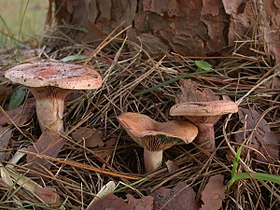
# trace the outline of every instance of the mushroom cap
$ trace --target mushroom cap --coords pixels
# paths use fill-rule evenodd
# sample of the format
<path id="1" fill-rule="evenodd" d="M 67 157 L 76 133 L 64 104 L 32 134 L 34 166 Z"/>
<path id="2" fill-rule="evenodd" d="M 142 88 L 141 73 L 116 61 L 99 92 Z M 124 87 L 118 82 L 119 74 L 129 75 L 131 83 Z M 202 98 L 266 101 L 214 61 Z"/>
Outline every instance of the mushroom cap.
<path id="1" fill-rule="evenodd" d="M 209 117 L 220 116 L 225 114 L 234 113 L 238 112 L 238 105 L 232 101 L 228 100 L 220 100 L 216 101 L 198 102 L 186 102 L 173 105 L 170 110 L 170 115 L 173 116 L 185 116 L 204 117 Z"/>
<path id="2" fill-rule="evenodd" d="M 183 141 L 186 143 L 190 143 L 194 140 L 198 133 L 197 127 L 191 123 L 186 121 L 176 121 L 158 122 L 145 115 L 137 113 L 129 112 L 122 114 L 117 118 L 119 122 L 133 140 L 134 140 L 141 146 L 146 149 L 151 150 L 162 150 L 167 149 L 181 141 Z"/>
<path id="3" fill-rule="evenodd" d="M 85 90 L 96 89 L 102 86 L 102 79 L 99 73 L 94 69 L 89 66 L 72 64 L 51 62 L 38 62 L 36 63 L 32 63 L 22 64 L 9 69 L 5 72 L 5 77 L 11 80 L 12 82 L 21 84 L 28 87 L 39 87 L 52 86 L 64 89 L 70 89 Z"/>

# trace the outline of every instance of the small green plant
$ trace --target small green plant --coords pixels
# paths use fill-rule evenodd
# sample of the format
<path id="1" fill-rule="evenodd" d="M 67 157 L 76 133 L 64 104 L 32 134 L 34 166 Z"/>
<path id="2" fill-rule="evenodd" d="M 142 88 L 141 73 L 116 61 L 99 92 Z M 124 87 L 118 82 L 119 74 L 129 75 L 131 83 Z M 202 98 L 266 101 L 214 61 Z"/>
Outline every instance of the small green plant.
<path id="1" fill-rule="evenodd" d="M 196 59 L 195 64 L 198 68 L 206 71 L 213 70 L 212 65 L 205 61 L 201 60 L 197 60 Z"/>
<path id="2" fill-rule="evenodd" d="M 231 178 L 227 184 L 227 191 L 229 191 L 232 185 L 236 182 L 240 180 L 250 179 L 254 179 L 263 181 L 267 181 L 275 183 L 280 184 L 280 177 L 278 176 L 265 173 L 252 172 L 244 173 L 245 172 L 239 173 L 237 172 L 242 148 L 244 144 L 242 144 L 237 151 L 237 152 L 234 158 L 232 171 L 231 176 Z"/>
<path id="3" fill-rule="evenodd" d="M 25 99 L 27 91 L 26 88 L 22 87 L 20 87 L 16 89 L 12 94 L 8 105 L 8 109 L 11 110 L 16 108 L 20 106 Z"/>

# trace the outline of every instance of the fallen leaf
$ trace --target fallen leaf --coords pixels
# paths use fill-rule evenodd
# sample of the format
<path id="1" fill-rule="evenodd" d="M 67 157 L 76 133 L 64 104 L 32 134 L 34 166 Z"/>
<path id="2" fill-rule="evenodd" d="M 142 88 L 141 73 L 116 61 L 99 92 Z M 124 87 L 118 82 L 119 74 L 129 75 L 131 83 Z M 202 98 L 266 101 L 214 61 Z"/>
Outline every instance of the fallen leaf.
<path id="1" fill-rule="evenodd" d="M 85 210 L 152 210 L 153 208 L 153 198 L 150 196 L 144 196 L 140 199 L 136 199 L 131 195 L 127 195 L 128 200 L 128 204 L 122 199 L 111 193 L 109 195 L 102 199 L 97 200 L 94 204 L 95 205 L 91 205 Z"/>
<path id="2" fill-rule="evenodd" d="M 211 90 L 207 88 L 200 88 L 198 83 L 192 80 L 188 79 L 183 79 L 179 81 L 181 92 L 180 96 L 178 93 L 176 100 L 176 103 L 191 102 L 198 102 L 215 101 L 219 100 L 219 97 L 215 95 L 215 93 Z"/>
<path id="3" fill-rule="evenodd" d="M 12 90 L 12 88 L 5 85 L 0 85 L 0 103 L 2 103 L 7 97 L 11 92 Z"/>
<path id="4" fill-rule="evenodd" d="M 275 159 L 279 159 L 279 150 L 280 136 L 280 132 L 267 132 L 264 138 L 264 142 L 268 143 L 267 144 L 263 144 L 263 149 L 265 154 L 267 154 L 271 157 Z M 261 157 L 263 156 L 260 156 L 260 160 L 265 160 Z"/>
<path id="5" fill-rule="evenodd" d="M 131 209 L 136 210 L 152 210 L 153 208 L 153 199 L 154 201 L 153 197 L 149 196 L 144 196 L 140 198 L 142 199 L 138 199 L 134 198 L 131 194 L 130 194 L 126 195 L 126 196 L 128 200 L 128 205 L 132 207 Z"/>
<path id="6" fill-rule="evenodd" d="M 200 210 L 209 210 L 209 209 L 213 210 L 217 210 L 221 208 L 222 206 L 222 202 L 225 198 L 225 185 L 223 184 L 224 176 L 220 174 L 213 176 L 211 176 L 208 181 L 208 182 L 205 187 L 201 194 L 201 199 L 203 202 L 203 204 Z"/>
<path id="7" fill-rule="evenodd" d="M 82 142 L 85 141 L 85 146 L 89 148 L 98 147 L 103 147 L 104 145 L 104 143 L 102 139 L 103 135 L 103 133 L 102 132 L 97 130 L 97 129 L 85 127 L 79 127 L 73 132 L 72 133 L 73 138 L 78 142 Z"/>
<path id="8" fill-rule="evenodd" d="M 196 202 L 195 198 L 196 194 L 194 190 L 185 183 L 183 182 L 179 182 L 175 187 L 171 189 L 163 187 L 155 191 L 150 195 L 154 197 L 154 209 L 175 210 L 198 210 L 198 205 Z"/>
<path id="9" fill-rule="evenodd" d="M 280 77 L 273 77 L 273 78 L 265 83 L 266 90 L 272 89 L 270 90 L 273 92 L 275 92 L 275 94 L 278 94 L 280 89 Z"/>
<path id="10" fill-rule="evenodd" d="M 57 193 L 55 188 L 51 187 L 45 187 L 41 188 L 37 188 L 34 192 L 34 194 L 36 194 L 40 200 L 44 202 L 53 207 L 59 207 L 61 203 L 60 201 L 60 197 L 58 193 Z"/>
<path id="11" fill-rule="evenodd" d="M 12 132 L 13 131 L 9 128 L 7 128 L 0 126 L 0 156 L 0 161 L 2 161 L 6 159 L 6 154 L 8 154 L 4 151 L 1 151 L 2 150 L 8 149 L 7 148 L 7 147 L 9 143 Z"/>
<path id="12" fill-rule="evenodd" d="M 167 167 L 169 172 L 173 172 L 179 169 L 178 163 L 177 165 L 174 161 L 169 160 L 165 162 L 165 163 Z"/>
<path id="13" fill-rule="evenodd" d="M 279 159 L 279 149 L 278 145 L 280 141 L 280 134 L 278 133 L 272 132 L 266 120 L 263 117 L 260 121 L 261 116 L 256 110 L 252 110 L 243 108 L 240 108 L 238 113 L 240 119 L 246 126 L 246 132 L 244 129 L 240 129 L 240 132 L 235 135 L 236 142 L 241 144 L 244 140 L 249 138 L 250 142 L 249 147 L 244 147 L 242 151 L 245 154 L 248 150 L 248 149 L 252 148 L 250 152 L 257 160 L 269 162 L 270 159 Z M 245 116 L 247 116 L 246 118 L 245 120 Z"/>
<path id="14" fill-rule="evenodd" d="M 14 121 L 17 126 L 21 126 L 23 125 L 31 119 L 34 113 L 35 107 L 35 99 L 33 98 L 29 98 L 31 99 L 27 99 L 25 103 L 15 109 L 10 110 L 6 111 L 6 113 L 9 117 L 9 118 L 3 113 L 0 112 L 0 124 L 1 126 L 10 125 L 12 124 L 10 120 L 8 119 L 10 118 Z"/>
<path id="15" fill-rule="evenodd" d="M 130 210 L 127 206 L 127 205 L 123 199 L 119 198 L 115 195 L 111 193 L 109 195 L 102 199 L 98 200 L 93 204 L 89 206 L 88 207 L 86 210 L 119 210 L 121 209 L 126 210 Z"/>
<path id="16" fill-rule="evenodd" d="M 114 149 L 112 147 L 116 144 L 117 138 L 118 137 L 112 136 L 110 139 L 105 142 L 105 146 L 100 148 L 97 149 L 99 150 L 94 150 L 95 154 L 99 156 L 101 158 L 105 160 L 106 159 L 113 153 Z"/>
<path id="17" fill-rule="evenodd" d="M 60 137 L 56 134 L 55 133 L 43 132 L 37 141 L 32 145 L 27 148 L 28 152 L 31 152 L 52 157 L 57 157 L 57 156 L 61 149 L 64 145 L 66 141 Z M 38 157 L 32 154 L 27 154 L 26 158 L 27 162 L 27 166 L 28 168 L 37 169 L 41 167 L 42 166 L 46 168 L 50 168 L 50 164 L 49 161 L 48 161 L 43 158 Z"/>

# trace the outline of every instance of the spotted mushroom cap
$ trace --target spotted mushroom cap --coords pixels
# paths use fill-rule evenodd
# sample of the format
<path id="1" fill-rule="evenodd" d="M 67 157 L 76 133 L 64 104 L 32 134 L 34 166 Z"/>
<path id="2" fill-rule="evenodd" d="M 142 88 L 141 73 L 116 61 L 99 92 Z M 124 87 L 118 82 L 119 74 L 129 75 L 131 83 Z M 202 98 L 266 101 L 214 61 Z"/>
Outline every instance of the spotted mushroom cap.
<path id="1" fill-rule="evenodd" d="M 148 150 L 154 151 L 167 149 L 180 142 L 183 141 L 186 143 L 190 143 L 194 140 L 198 133 L 198 128 L 191 123 L 186 121 L 176 121 L 158 122 L 145 115 L 137 113 L 128 112 L 121 115 L 117 118 L 119 122 L 133 140 L 135 140 L 139 145 Z"/>
<path id="2" fill-rule="evenodd" d="M 219 116 L 225 114 L 233 113 L 238 112 L 238 105 L 232 101 L 228 100 L 217 100 L 219 101 L 195 102 L 188 102 L 176 104 L 170 108 L 170 114 L 173 116 Z"/>
<path id="3" fill-rule="evenodd" d="M 96 70 L 89 66 L 63 63 L 49 62 L 38 62 L 36 63 L 32 63 L 22 64 L 14 67 L 6 71 L 5 77 L 11 80 L 12 82 L 21 84 L 28 87 L 40 87 L 51 86 L 58 87 L 64 89 L 90 90 L 99 88 L 102 84 L 102 79 L 100 75 Z"/>
<path id="4" fill-rule="evenodd" d="M 170 115 L 173 116 L 183 116 L 185 117 L 194 123 L 216 123 L 221 116 L 225 114 L 235 113 L 238 112 L 238 105 L 232 101 L 230 100 L 216 100 L 218 101 L 190 102 L 185 102 L 176 104 L 170 108 Z"/>

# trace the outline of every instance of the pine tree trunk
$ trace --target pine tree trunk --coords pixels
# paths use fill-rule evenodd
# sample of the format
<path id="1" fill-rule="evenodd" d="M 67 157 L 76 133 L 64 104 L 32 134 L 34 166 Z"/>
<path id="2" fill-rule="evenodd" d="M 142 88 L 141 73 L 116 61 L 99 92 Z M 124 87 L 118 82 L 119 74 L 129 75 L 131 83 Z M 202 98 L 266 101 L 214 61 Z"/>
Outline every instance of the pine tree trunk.
<path id="1" fill-rule="evenodd" d="M 119 30 L 131 25 L 126 34 L 130 39 L 135 41 L 140 40 L 149 51 L 172 51 L 185 55 L 203 56 L 224 53 L 230 50 L 237 40 L 252 40 L 252 37 L 256 37 L 261 41 L 266 40 L 269 44 L 269 52 L 279 61 L 278 54 L 279 48 L 279 25 L 280 20 L 279 16 L 280 0 L 274 0 L 183 0 L 80 0 L 49 0 L 55 4 L 56 21 L 60 24 L 69 24 L 86 28 L 88 32 L 80 32 L 79 36 L 75 36 L 76 39 L 85 42 L 97 41 L 103 39 L 114 30 L 119 27 Z"/>

